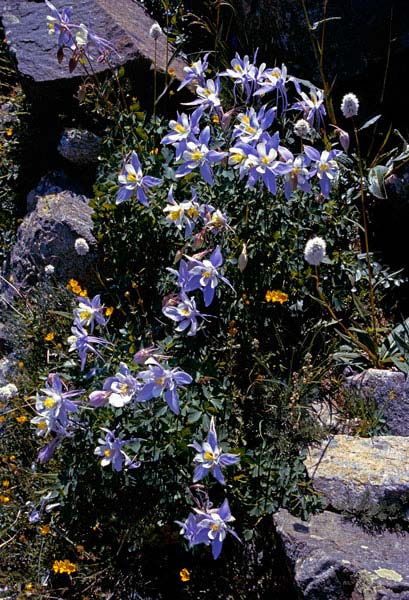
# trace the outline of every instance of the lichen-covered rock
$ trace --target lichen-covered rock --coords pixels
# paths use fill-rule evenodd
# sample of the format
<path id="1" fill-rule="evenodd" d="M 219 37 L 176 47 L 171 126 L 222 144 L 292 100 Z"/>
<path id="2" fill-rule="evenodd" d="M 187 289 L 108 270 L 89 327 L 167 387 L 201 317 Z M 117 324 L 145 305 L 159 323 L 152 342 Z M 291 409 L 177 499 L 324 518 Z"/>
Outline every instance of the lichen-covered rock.
<path id="1" fill-rule="evenodd" d="M 328 505 L 336 509 L 380 518 L 404 516 L 409 505 L 409 437 L 381 436 L 370 438 L 362 438 L 336 434 L 329 443 L 325 442 L 318 448 L 310 450 L 310 454 L 305 463 L 314 488 L 324 496 Z"/>
<path id="2" fill-rule="evenodd" d="M 44 196 L 39 199 L 35 209 L 25 217 L 18 230 L 17 240 L 11 254 L 10 263 L 10 271 L 16 286 L 30 287 L 46 276 L 44 270 L 47 265 L 52 265 L 54 269 L 54 277 L 65 283 L 71 278 L 86 282 L 90 285 L 95 279 L 95 264 L 97 255 L 96 241 L 92 233 L 92 210 L 88 204 L 87 198 L 68 191 Z M 89 252 L 84 256 L 79 256 L 75 249 L 75 242 L 77 238 L 83 238 L 89 246 Z"/>
<path id="3" fill-rule="evenodd" d="M 274 517 L 278 535 L 284 547 L 285 554 L 301 598 L 308 600 L 409 600 L 409 533 L 381 532 L 368 532 L 340 515 L 326 511 L 313 516 L 306 522 L 292 516 L 288 511 L 281 509 Z"/>
<path id="4" fill-rule="evenodd" d="M 380 369 L 369 369 L 359 374 L 346 378 L 346 389 L 354 392 L 360 395 L 364 400 L 370 398 L 375 400 L 377 407 L 385 420 L 389 433 L 393 435 L 404 436 L 409 435 L 409 387 L 404 374 L 400 372 Z"/>
<path id="5" fill-rule="evenodd" d="M 64 130 L 58 146 L 58 151 L 65 159 L 74 164 L 80 166 L 86 166 L 97 162 L 102 145 L 102 138 L 89 131 L 72 128 Z"/>
<path id="6" fill-rule="evenodd" d="M 31 190 L 27 196 L 27 211 L 29 212 L 35 209 L 38 201 L 41 197 L 68 191 L 76 195 L 84 196 L 84 191 L 83 186 L 79 183 L 66 175 L 62 170 L 58 170 L 48 173 L 42 177 L 36 187 L 32 190 Z"/>

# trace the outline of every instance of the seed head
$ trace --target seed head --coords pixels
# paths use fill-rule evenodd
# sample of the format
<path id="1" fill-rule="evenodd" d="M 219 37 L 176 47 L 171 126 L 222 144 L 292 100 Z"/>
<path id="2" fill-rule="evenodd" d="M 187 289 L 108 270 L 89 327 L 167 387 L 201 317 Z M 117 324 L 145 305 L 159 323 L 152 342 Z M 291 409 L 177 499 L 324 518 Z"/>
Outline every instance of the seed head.
<path id="1" fill-rule="evenodd" d="M 326 243 L 321 237 L 315 237 L 307 241 L 304 252 L 304 258 L 310 265 L 317 266 L 322 262 L 325 256 L 326 252 Z"/>

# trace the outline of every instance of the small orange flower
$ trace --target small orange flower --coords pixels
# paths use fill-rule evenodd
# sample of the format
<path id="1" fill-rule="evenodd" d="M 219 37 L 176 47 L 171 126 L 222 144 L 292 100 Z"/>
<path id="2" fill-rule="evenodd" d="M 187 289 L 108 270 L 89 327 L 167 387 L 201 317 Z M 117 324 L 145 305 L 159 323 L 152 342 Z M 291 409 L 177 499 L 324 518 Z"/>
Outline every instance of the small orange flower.
<path id="1" fill-rule="evenodd" d="M 175 93 L 175 91 L 174 90 L 170 90 L 169 92 L 169 96 L 173 96 Z"/>
<path id="2" fill-rule="evenodd" d="M 76 548 L 77 552 L 81 554 L 82 553 L 84 552 L 84 546 L 82 545 L 77 545 Z"/>
<path id="3" fill-rule="evenodd" d="M 9 502 L 10 501 L 10 497 L 5 495 L 0 495 L 0 502 L 5 504 Z"/>
<path id="4" fill-rule="evenodd" d="M 53 332 L 49 332 L 44 336 L 44 340 L 48 342 L 54 340 L 55 334 Z"/>
<path id="5" fill-rule="evenodd" d="M 10 485 L 10 481 L 8 480 L 4 480 L 2 481 L 2 485 L 4 488 L 8 488 Z"/>
<path id="6" fill-rule="evenodd" d="M 168 70 L 168 74 L 172 77 L 174 76 L 176 72 L 174 68 L 169 68 Z"/>
<path id="7" fill-rule="evenodd" d="M 218 116 L 216 115 L 215 114 L 212 118 L 212 122 L 216 124 L 220 123 L 220 120 Z"/>
<path id="8" fill-rule="evenodd" d="M 114 311 L 114 307 L 110 306 L 105 309 L 105 314 L 107 317 L 111 316 Z"/>
<path id="9" fill-rule="evenodd" d="M 188 582 L 190 579 L 190 573 L 188 569 L 187 568 L 183 568 L 179 573 L 181 581 L 184 582 Z"/>
<path id="10" fill-rule="evenodd" d="M 46 535 L 50 533 L 51 529 L 50 525 L 46 524 L 47 525 L 43 525 L 40 529 L 40 533 L 43 535 Z"/>
<path id="11" fill-rule="evenodd" d="M 54 572 L 56 573 L 63 574 L 65 573 L 69 575 L 77 571 L 77 569 L 76 565 L 72 563 L 67 559 L 63 560 L 55 560 L 52 567 Z"/>
<path id="12" fill-rule="evenodd" d="M 4 422 L 6 419 L 4 415 L 0 415 L 0 422 Z"/>
<path id="13" fill-rule="evenodd" d="M 281 291 L 277 290 L 267 290 L 266 294 L 265 295 L 265 299 L 267 302 L 278 303 L 282 304 L 288 301 L 288 295 L 285 293 Z"/>
<path id="14" fill-rule="evenodd" d="M 28 419 L 29 418 L 25 415 L 20 416 L 16 417 L 16 422 L 20 424 L 24 424 Z"/>
<path id="15" fill-rule="evenodd" d="M 9 137 L 11 137 L 13 134 L 13 130 L 12 128 L 8 128 L 6 131 L 6 135 Z"/>

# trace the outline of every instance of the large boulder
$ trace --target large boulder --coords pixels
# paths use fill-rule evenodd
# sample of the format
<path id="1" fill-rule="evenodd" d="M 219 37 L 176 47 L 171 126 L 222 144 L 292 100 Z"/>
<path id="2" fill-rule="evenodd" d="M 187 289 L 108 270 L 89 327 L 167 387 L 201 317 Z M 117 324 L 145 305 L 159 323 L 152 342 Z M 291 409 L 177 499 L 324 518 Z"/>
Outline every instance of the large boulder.
<path id="1" fill-rule="evenodd" d="M 368 532 L 340 515 L 326 511 L 310 517 L 309 521 L 303 521 L 293 516 L 283 508 L 274 517 L 278 535 L 283 545 L 289 566 L 294 578 L 300 597 L 305 600 L 409 600 L 409 534 L 386 531 L 380 532 Z"/>
<path id="2" fill-rule="evenodd" d="M 14 56 L 24 90 L 38 111 L 50 112 L 51 107 L 63 108 L 71 102 L 86 73 L 80 65 L 74 72 L 70 73 L 68 67 L 69 50 L 60 65 L 57 60 L 57 37 L 48 34 L 46 17 L 50 12 L 45 4 L 23 0 L 0 0 L 0 13 L 7 43 Z M 153 90 L 153 66 L 155 59 L 155 42 L 149 34 L 150 29 L 154 22 L 140 3 L 130 0 L 82 0 L 71 4 L 74 10 L 72 21 L 77 24 L 82 23 L 87 24 L 91 17 L 93 30 L 114 45 L 119 54 L 112 54 L 110 58 L 111 66 L 115 68 L 124 65 L 135 83 L 138 97 L 146 107 L 151 107 Z M 156 64 L 160 79 L 159 84 L 163 87 L 166 68 L 166 57 L 171 57 L 173 52 L 171 48 L 166 53 L 166 37 L 162 32 L 156 42 Z M 181 58 L 174 58 L 168 66 L 174 70 L 175 85 L 184 77 L 183 68 L 185 64 Z M 98 76 L 108 73 L 109 69 L 105 62 L 93 62 L 92 73 Z M 68 4 L 65 0 L 54 0 L 53 4 L 60 10 Z M 170 103 L 168 95 L 165 103 Z"/>
<path id="3" fill-rule="evenodd" d="M 35 209 L 26 216 L 18 230 L 16 243 L 11 253 L 10 264 L 10 269 L 12 280 L 16 286 L 28 287 L 47 276 L 46 265 L 54 266 L 53 276 L 64 283 L 73 278 L 91 285 L 96 280 L 95 265 L 97 256 L 96 241 L 92 233 L 92 211 L 85 196 L 78 195 L 68 190 L 57 193 L 38 197 Z M 79 255 L 75 248 L 75 243 L 78 238 L 82 238 L 87 243 L 89 250 L 85 255 Z"/>
<path id="4" fill-rule="evenodd" d="M 310 454 L 305 463 L 314 489 L 322 495 L 327 505 L 338 510 L 379 519 L 405 517 L 409 504 L 409 437 L 387 436 L 379 436 L 371 438 L 362 438 L 336 434 L 329 442 L 324 442 L 320 447 L 310 450 Z"/>
<path id="5" fill-rule="evenodd" d="M 361 397 L 363 402 L 374 400 L 378 411 L 384 420 L 390 434 L 401 436 L 409 435 L 409 385 L 404 374 L 397 371 L 370 368 L 361 373 L 346 378 L 346 382 L 345 389 L 347 393 L 355 394 Z"/>

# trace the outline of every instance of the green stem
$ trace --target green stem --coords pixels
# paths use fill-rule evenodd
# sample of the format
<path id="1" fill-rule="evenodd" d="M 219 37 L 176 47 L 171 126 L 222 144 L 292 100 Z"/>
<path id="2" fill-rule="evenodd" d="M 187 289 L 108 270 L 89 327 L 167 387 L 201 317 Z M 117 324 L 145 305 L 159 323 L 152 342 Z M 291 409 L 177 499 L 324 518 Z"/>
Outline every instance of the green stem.
<path id="1" fill-rule="evenodd" d="M 369 248 L 368 223 L 365 202 L 364 182 L 362 162 L 360 150 L 359 139 L 357 128 L 354 122 L 354 131 L 357 149 L 358 162 L 360 181 L 360 194 L 361 202 L 362 218 L 364 233 L 364 247 L 368 273 L 368 280 L 370 301 L 371 317 L 374 342 L 378 351 L 377 323 L 375 298 L 373 282 L 373 276 L 372 267 L 370 259 Z"/>

